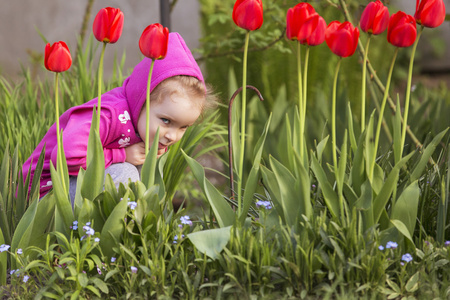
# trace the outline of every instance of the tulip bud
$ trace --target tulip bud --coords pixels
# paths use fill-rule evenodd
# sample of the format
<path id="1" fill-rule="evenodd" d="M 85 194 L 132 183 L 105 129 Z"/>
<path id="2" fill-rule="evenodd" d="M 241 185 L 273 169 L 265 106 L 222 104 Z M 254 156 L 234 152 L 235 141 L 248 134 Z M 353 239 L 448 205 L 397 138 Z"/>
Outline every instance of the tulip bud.
<path id="1" fill-rule="evenodd" d="M 347 57 L 353 55 L 356 49 L 358 43 L 359 35 L 359 28 L 355 27 L 348 21 L 341 23 L 338 21 L 332 21 L 328 26 L 325 32 L 325 39 L 328 46 L 333 53 L 341 57 Z"/>
<path id="2" fill-rule="evenodd" d="M 443 0 L 420 0 L 422 1 L 417 0 L 416 5 L 416 11 L 414 16 L 417 23 L 422 25 L 425 27 L 434 28 L 440 26 L 444 22 L 446 14 L 445 6 Z"/>
<path id="3" fill-rule="evenodd" d="M 47 70 L 54 72 L 63 72 L 69 69 L 72 63 L 72 60 L 70 52 L 65 42 L 59 41 L 50 46 L 48 42 L 45 48 L 45 54 L 44 63 Z"/>
<path id="4" fill-rule="evenodd" d="M 147 57 L 153 59 L 162 59 L 166 56 L 167 52 L 169 36 L 169 31 L 167 27 L 163 27 L 160 23 L 155 23 L 146 27 L 143 32 L 140 38 L 139 43 L 139 47 L 142 53 Z"/>
<path id="5" fill-rule="evenodd" d="M 379 0 L 369 3 L 364 10 L 361 17 L 360 22 L 360 27 L 363 32 L 370 33 L 376 35 L 383 33 L 386 29 L 388 25 L 389 19 L 389 12 L 387 7 Z"/>
<path id="6" fill-rule="evenodd" d="M 94 20 L 93 27 L 93 32 L 96 39 L 101 42 L 108 43 L 116 43 L 122 34 L 124 18 L 123 12 L 117 8 L 107 7 L 101 9 L 97 14 Z"/>
<path id="7" fill-rule="evenodd" d="M 401 11 L 399 11 L 391 16 L 389 21 L 387 38 L 388 42 L 395 46 L 400 47 L 408 47 L 412 45 L 415 41 L 417 35 L 416 22 L 412 16 L 405 13 Z"/>
<path id="8" fill-rule="evenodd" d="M 307 39 L 299 41 L 303 44 L 306 44 L 310 46 L 315 46 L 319 45 L 323 43 L 325 39 L 325 33 L 327 26 L 326 21 L 320 16 L 319 15 L 318 22 L 318 23 L 315 29 Z"/>
<path id="9" fill-rule="evenodd" d="M 263 21 L 263 6 L 261 0 L 237 0 L 234 5 L 232 17 L 236 25 L 244 29 L 251 31 L 259 29 L 262 25 Z"/>
<path id="10" fill-rule="evenodd" d="M 304 40 L 308 38 L 315 29 L 317 27 L 319 16 L 312 6 L 308 3 L 300 3 L 293 7 L 294 8 L 289 8 L 287 12 L 286 23 L 287 27 L 286 32 L 288 39 L 293 40 Z"/>

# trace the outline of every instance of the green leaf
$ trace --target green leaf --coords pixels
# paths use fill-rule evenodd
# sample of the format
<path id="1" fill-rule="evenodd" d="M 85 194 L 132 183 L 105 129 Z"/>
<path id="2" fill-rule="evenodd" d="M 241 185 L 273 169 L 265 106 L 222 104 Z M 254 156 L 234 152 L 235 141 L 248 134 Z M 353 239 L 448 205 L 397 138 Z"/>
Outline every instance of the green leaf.
<path id="1" fill-rule="evenodd" d="M 401 221 L 399 220 L 391 219 L 391 222 L 400 233 L 402 233 L 414 246 L 414 243 L 408 229 L 405 224 Z"/>
<path id="2" fill-rule="evenodd" d="M 108 286 L 100 279 L 95 277 L 91 279 L 95 286 L 103 292 L 103 293 L 108 294 L 109 292 Z"/>
<path id="3" fill-rule="evenodd" d="M 217 189 L 206 179 L 204 169 L 199 163 L 192 158 L 187 155 L 183 150 L 181 150 L 191 169 L 193 174 L 200 186 L 213 211 L 218 223 L 220 227 L 225 227 L 233 224 L 235 219 L 235 215 L 228 203 Z"/>
<path id="4" fill-rule="evenodd" d="M 95 124 L 97 124 L 95 109 L 94 108 L 92 121 L 89 136 L 87 153 L 86 164 L 87 168 L 81 185 L 81 193 L 82 197 L 87 199 L 92 200 L 103 191 L 104 180 L 105 172 L 105 163 L 103 147 L 99 134 L 96 128 Z"/>
<path id="5" fill-rule="evenodd" d="M 142 168 L 141 172 L 142 182 L 146 185 L 147 189 L 151 187 L 155 182 L 155 173 L 157 165 L 157 156 L 158 146 L 159 140 L 154 138 L 151 148 L 150 148 Z M 159 136 L 159 126 L 155 135 L 155 136 Z"/>
<path id="6" fill-rule="evenodd" d="M 401 116 L 401 109 L 398 94 L 397 95 L 397 99 L 396 110 L 393 122 L 393 144 L 395 161 L 396 165 L 400 160 L 402 155 L 401 150 L 401 129 L 402 125 Z"/>
<path id="7" fill-rule="evenodd" d="M 254 197 L 254 193 L 256 190 L 259 177 L 259 167 L 261 159 L 263 148 L 267 134 L 270 124 L 271 118 L 271 114 L 267 121 L 262 134 L 257 142 L 255 146 L 254 154 L 254 158 L 253 165 L 248 178 L 245 185 L 243 204 L 242 210 L 240 211 L 239 220 L 243 224 L 247 215 L 248 210 L 253 202 Z"/>
<path id="8" fill-rule="evenodd" d="M 419 286 L 419 277 L 420 279 L 419 271 L 418 271 L 410 278 L 406 284 L 405 288 L 407 292 L 413 293 L 414 292 L 418 290 Z"/>
<path id="9" fill-rule="evenodd" d="M 395 203 L 392 210 L 391 215 L 391 219 L 396 219 L 400 221 L 405 225 L 409 232 L 411 236 L 414 234 L 414 228 L 415 228 L 418 209 L 420 192 L 420 189 L 416 180 L 406 188 L 399 197 Z"/>
<path id="10" fill-rule="evenodd" d="M 323 196 L 328 209 L 333 216 L 336 217 L 340 215 L 339 202 L 338 198 L 336 194 L 328 180 L 325 172 L 315 156 L 311 154 L 311 168 L 317 179 L 320 187 L 322 191 Z"/>
<path id="11" fill-rule="evenodd" d="M 8 267 L 7 260 L 7 253 L 6 251 L 0 253 L 0 284 L 1 286 L 5 286 L 6 285 L 7 273 L 7 265 Z M 1 230 L 0 231 L 0 245 L 6 244 Z"/>
<path id="12" fill-rule="evenodd" d="M 349 136 L 351 148 L 353 153 L 357 152 L 358 147 L 357 145 L 355 136 L 354 131 L 352 113 L 350 101 L 348 101 L 347 106 L 347 115 Z"/>
<path id="13" fill-rule="evenodd" d="M 422 174 L 431 156 L 434 152 L 437 146 L 440 142 L 441 140 L 448 130 L 448 128 L 447 128 L 434 137 L 430 144 L 425 148 L 418 164 L 417 164 L 412 172 L 411 176 L 409 180 L 412 182 L 418 179 Z"/>
<path id="14" fill-rule="evenodd" d="M 114 254 L 113 247 L 117 246 L 117 242 L 120 242 L 122 233 L 124 229 L 124 219 L 127 212 L 128 206 L 128 201 L 126 200 L 128 197 L 128 191 L 124 196 L 122 201 L 117 204 L 112 212 L 106 221 L 102 229 L 100 237 L 100 246 L 104 254 L 108 257 L 112 257 Z"/>
<path id="15" fill-rule="evenodd" d="M 400 168 L 402 168 L 414 153 L 410 153 L 410 154 L 401 159 L 394 167 L 391 171 L 386 180 L 380 192 L 374 200 L 373 205 L 373 219 L 376 224 L 379 220 L 383 211 L 385 210 L 385 206 L 388 202 L 393 191 L 397 184 L 398 177 Z"/>
<path id="16" fill-rule="evenodd" d="M 359 138 L 356 153 L 354 150 L 354 155 L 353 162 L 350 173 L 352 185 L 353 189 L 357 195 L 361 195 L 361 187 L 366 178 L 365 173 L 364 149 L 365 141 L 365 135 L 366 131 L 364 131 Z"/>
<path id="17" fill-rule="evenodd" d="M 64 179 L 61 178 L 61 173 L 56 171 L 51 162 L 50 167 L 51 175 L 53 186 L 54 195 L 56 199 L 56 204 L 58 212 L 61 216 L 64 227 L 60 229 L 67 233 L 69 232 L 69 227 L 71 226 L 74 219 L 72 208 L 69 198 L 68 192 L 64 188 L 62 182 Z"/>
<path id="18" fill-rule="evenodd" d="M 229 241 L 231 236 L 231 226 L 221 228 L 205 230 L 192 233 L 187 235 L 187 236 L 194 246 L 201 252 L 205 254 L 209 257 L 213 259 L 217 259 L 220 255 L 220 253 L 225 247 Z"/>

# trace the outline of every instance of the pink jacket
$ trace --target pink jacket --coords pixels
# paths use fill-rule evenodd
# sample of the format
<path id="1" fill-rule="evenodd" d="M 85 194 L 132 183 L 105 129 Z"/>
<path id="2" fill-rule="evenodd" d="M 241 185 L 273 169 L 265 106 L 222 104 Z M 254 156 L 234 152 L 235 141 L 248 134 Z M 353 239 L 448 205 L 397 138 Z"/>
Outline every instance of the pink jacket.
<path id="1" fill-rule="evenodd" d="M 125 162 L 126 156 L 124 147 L 140 142 L 141 138 L 137 134 L 136 126 L 140 112 L 146 100 L 147 81 L 151 60 L 145 57 L 134 69 L 131 75 L 124 81 L 123 85 L 103 94 L 101 99 L 100 136 L 104 151 L 105 163 L 106 168 L 114 163 Z M 93 107 L 97 107 L 97 98 L 86 103 L 69 109 L 60 116 L 60 126 L 63 131 L 63 145 L 68 167 L 69 175 L 77 176 L 80 168 L 86 169 L 86 156 L 88 140 L 92 117 Z M 164 79 L 178 75 L 184 75 L 193 76 L 204 82 L 203 76 L 199 67 L 181 36 L 174 32 L 169 34 L 169 42 L 167 54 L 164 59 L 155 61 L 151 83 L 151 90 Z M 50 161 L 56 166 L 57 149 L 56 124 L 53 124 L 45 135 L 32 154 L 23 165 L 23 178 L 25 179 L 31 166 L 31 182 L 34 174 L 38 159 L 42 149 L 45 144 L 45 157 L 42 174 L 40 180 L 40 196 L 45 195 L 52 187 L 50 171 Z"/>

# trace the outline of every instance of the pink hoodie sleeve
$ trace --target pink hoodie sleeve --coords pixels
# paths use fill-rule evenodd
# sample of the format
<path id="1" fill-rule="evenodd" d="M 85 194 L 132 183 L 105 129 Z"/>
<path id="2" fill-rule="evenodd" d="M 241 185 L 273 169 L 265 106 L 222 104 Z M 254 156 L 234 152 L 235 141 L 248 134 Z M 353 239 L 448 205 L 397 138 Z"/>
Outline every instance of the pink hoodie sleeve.
<path id="1" fill-rule="evenodd" d="M 90 129 L 92 117 L 92 110 L 87 109 L 73 112 L 68 120 L 66 125 L 63 130 L 63 145 L 66 157 L 68 167 L 69 175 L 77 175 L 80 168 L 86 169 L 86 156 Z M 111 149 L 103 148 L 105 160 L 105 168 L 114 163 L 124 162 L 126 157 L 124 149 Z M 104 111 L 102 110 L 100 122 L 100 138 L 103 145 L 104 145 L 110 131 L 111 120 L 109 111 Z M 57 148 L 56 146 L 51 155 L 51 159 L 54 165 L 56 163 L 57 153 Z"/>

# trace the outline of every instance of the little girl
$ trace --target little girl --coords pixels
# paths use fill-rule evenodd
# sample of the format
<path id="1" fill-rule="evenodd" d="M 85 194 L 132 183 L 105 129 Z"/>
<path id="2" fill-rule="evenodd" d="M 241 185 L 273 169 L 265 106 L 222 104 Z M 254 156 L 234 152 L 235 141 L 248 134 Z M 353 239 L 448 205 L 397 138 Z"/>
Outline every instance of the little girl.
<path id="1" fill-rule="evenodd" d="M 169 41 L 167 53 L 164 59 L 155 61 L 151 83 L 150 134 L 149 146 L 154 139 L 158 139 L 158 156 L 164 154 L 169 146 L 179 141 L 188 127 L 194 124 L 205 108 L 212 103 L 210 89 L 206 86 L 200 69 L 183 39 L 177 32 L 169 33 Z M 144 58 L 134 69 L 131 75 L 124 81 L 123 85 L 112 90 L 102 95 L 102 101 L 100 121 L 100 137 L 104 152 L 106 173 L 111 175 L 117 187 L 120 182 L 127 183 L 129 178 L 133 181 L 139 180 L 140 176 L 137 167 L 143 164 L 145 160 L 146 111 L 145 106 L 148 74 L 151 63 L 150 59 Z M 86 154 L 93 109 L 97 104 L 97 99 L 93 99 L 85 104 L 71 108 L 62 114 L 60 118 L 60 125 L 63 130 L 63 146 L 66 157 L 70 179 L 69 193 L 73 202 L 76 189 L 76 178 L 80 168 L 86 169 Z M 23 164 L 23 175 L 25 180 L 29 170 L 32 180 L 41 150 L 45 145 L 45 156 L 42 174 L 40 180 L 40 197 L 44 196 L 52 187 L 50 171 L 50 160 L 56 167 L 57 147 L 56 126 L 54 123 L 27 161 Z M 160 128 L 159 137 L 154 136 L 158 127 Z"/>

